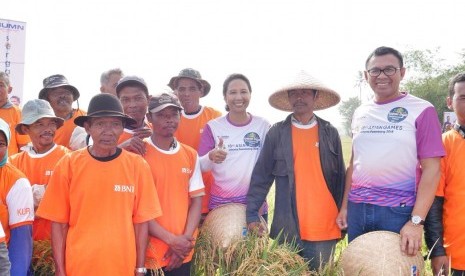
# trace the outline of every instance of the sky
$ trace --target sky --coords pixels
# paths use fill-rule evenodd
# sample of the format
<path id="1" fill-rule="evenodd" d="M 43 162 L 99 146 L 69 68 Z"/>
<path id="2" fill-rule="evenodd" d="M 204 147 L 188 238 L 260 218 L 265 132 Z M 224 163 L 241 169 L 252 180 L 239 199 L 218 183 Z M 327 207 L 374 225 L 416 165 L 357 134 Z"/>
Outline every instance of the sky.
<path id="1" fill-rule="evenodd" d="M 402 52 L 413 49 L 433 49 L 439 46 L 441 55 L 452 64 L 459 57 L 458 53 L 465 48 L 465 37 L 463 33 L 465 0 L 393 0 L 389 1 L 355 0 L 288 0 L 284 1 L 240 0 L 231 1 L 217 0 L 137 0 L 94 1 L 17 0 L 4 2 L 0 11 L 0 18 L 27 22 L 23 101 L 36 98 L 42 86 L 42 79 L 53 74 L 63 74 L 81 92 L 80 107 L 86 110 L 90 98 L 99 92 L 101 72 L 118 66 L 127 75 L 138 75 L 146 80 L 151 94 L 161 92 L 165 85 L 184 68 L 191 67 L 200 71 L 203 78 L 210 82 L 212 89 L 207 97 L 201 99 L 201 104 L 212 106 L 225 112 L 222 91 L 222 82 L 230 73 L 243 73 L 251 80 L 252 96 L 248 111 L 274 122 L 284 119 L 287 113 L 275 110 L 268 103 L 269 95 L 291 81 L 300 70 L 304 70 L 338 92 L 343 100 L 359 95 L 359 89 L 355 87 L 358 71 L 364 70 L 364 64 L 368 55 L 379 46 L 391 46 Z M 342 123 L 337 106 L 315 113 L 339 127 Z M 369 99 L 370 88 L 364 87 L 362 100 Z"/>

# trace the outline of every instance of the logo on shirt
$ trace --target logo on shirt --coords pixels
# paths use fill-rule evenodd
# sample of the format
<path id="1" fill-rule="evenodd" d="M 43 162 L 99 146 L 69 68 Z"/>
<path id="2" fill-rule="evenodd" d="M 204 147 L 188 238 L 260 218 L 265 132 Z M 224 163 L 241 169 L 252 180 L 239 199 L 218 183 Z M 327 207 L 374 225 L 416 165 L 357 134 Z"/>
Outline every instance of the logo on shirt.
<path id="1" fill-rule="evenodd" d="M 130 193 L 134 193 L 134 186 L 132 185 L 121 185 L 117 184 L 115 185 L 114 186 L 114 191 L 117 192 Z"/>
<path id="2" fill-rule="evenodd" d="M 408 110 L 402 107 L 395 107 L 397 108 L 393 108 L 388 114 L 387 117 L 388 121 L 394 123 L 398 123 L 404 120 L 408 115 Z"/>
<path id="3" fill-rule="evenodd" d="M 181 172 L 185 174 L 191 174 L 192 173 L 192 169 L 188 168 L 181 168 Z"/>
<path id="4" fill-rule="evenodd" d="M 26 216 L 30 214 L 31 213 L 31 209 L 29 208 L 19 208 L 21 209 L 17 209 L 17 215 L 20 216 Z"/>
<path id="5" fill-rule="evenodd" d="M 53 170 L 46 170 L 45 172 L 45 176 L 51 176 L 53 174 Z"/>
<path id="6" fill-rule="evenodd" d="M 260 145 L 260 137 L 257 133 L 253 132 L 248 132 L 244 137 L 244 142 L 247 146 L 252 147 L 259 147 Z"/>

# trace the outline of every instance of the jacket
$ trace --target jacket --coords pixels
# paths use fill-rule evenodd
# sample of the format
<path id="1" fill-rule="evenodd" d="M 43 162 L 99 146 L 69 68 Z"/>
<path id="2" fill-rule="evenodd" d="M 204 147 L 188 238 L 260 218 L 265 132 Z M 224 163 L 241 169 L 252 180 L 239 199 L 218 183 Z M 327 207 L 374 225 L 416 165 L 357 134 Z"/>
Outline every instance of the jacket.
<path id="1" fill-rule="evenodd" d="M 277 123 L 270 128 L 252 174 L 250 186 L 247 197 L 246 219 L 248 223 L 259 221 L 258 211 L 265 199 L 274 180 L 276 186 L 274 216 L 270 232 L 270 238 L 279 238 L 280 242 L 286 241 L 294 241 L 300 245 L 300 235 L 296 202 L 293 148 L 291 130 L 292 125 L 291 121 L 292 113 L 283 121 Z M 320 159 L 324 177 L 329 190 L 338 208 L 341 206 L 345 182 L 345 169 L 340 138 L 336 128 L 323 119 L 317 117 L 318 127 Z"/>

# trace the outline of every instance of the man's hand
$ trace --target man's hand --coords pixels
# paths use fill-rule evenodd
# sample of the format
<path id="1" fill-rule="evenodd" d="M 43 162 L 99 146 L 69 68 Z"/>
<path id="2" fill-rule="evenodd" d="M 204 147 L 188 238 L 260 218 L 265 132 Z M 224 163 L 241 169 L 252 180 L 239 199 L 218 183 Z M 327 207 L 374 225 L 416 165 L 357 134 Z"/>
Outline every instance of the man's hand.
<path id="1" fill-rule="evenodd" d="M 143 156 L 144 154 L 145 156 L 146 150 L 145 145 L 142 139 L 136 136 L 125 141 L 118 146 L 118 147 L 129 151 Z"/>
<path id="2" fill-rule="evenodd" d="M 133 132 L 133 137 L 137 137 L 141 139 L 143 139 L 151 136 L 152 134 L 152 129 L 148 128 L 141 128 L 139 129 L 134 129 Z"/>
<path id="3" fill-rule="evenodd" d="M 423 225 L 413 225 L 409 220 L 402 228 L 400 232 L 401 238 L 401 249 L 402 253 L 411 256 L 415 256 L 421 248 L 422 243 Z"/>
<path id="4" fill-rule="evenodd" d="M 253 233 L 256 234 L 261 237 L 267 233 L 267 228 L 263 223 L 259 222 L 252 222 L 248 224 L 248 231 Z"/>
<path id="5" fill-rule="evenodd" d="M 438 257 L 433 257 L 431 260 L 431 266 L 433 271 L 433 275 L 437 276 L 438 275 L 442 276 L 442 275 L 446 276 L 449 275 L 449 258 L 446 256 L 436 256 Z"/>
<path id="6" fill-rule="evenodd" d="M 341 230 L 343 230 L 347 228 L 348 227 L 347 218 L 347 208 L 341 208 L 341 209 L 339 212 L 339 213 L 336 218 L 336 223 Z"/>
<path id="7" fill-rule="evenodd" d="M 187 257 L 192 249 L 194 248 L 194 238 L 184 235 L 178 235 L 173 238 L 172 238 L 169 243 L 169 250 L 167 253 L 172 251 L 174 253 L 183 259 Z M 165 257 L 166 259 L 166 254 Z"/>
<path id="8" fill-rule="evenodd" d="M 165 268 L 168 271 L 178 268 L 183 264 L 183 261 L 185 258 L 179 256 L 172 251 L 170 247 L 166 253 L 164 257 L 164 259 L 169 259 L 168 263 Z"/>

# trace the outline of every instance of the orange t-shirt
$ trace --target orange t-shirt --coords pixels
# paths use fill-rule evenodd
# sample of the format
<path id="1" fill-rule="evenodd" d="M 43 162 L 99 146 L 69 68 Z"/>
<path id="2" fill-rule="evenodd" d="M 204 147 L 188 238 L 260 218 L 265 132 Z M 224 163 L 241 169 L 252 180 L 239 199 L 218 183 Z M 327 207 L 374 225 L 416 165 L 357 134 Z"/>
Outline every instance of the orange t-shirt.
<path id="1" fill-rule="evenodd" d="M 18 134 L 15 130 L 16 125 L 21 122 L 21 111 L 18 106 L 13 105 L 12 107 L 6 108 L 0 108 L 0 116 L 3 120 L 9 124 L 11 135 L 10 141 L 8 147 L 8 155 L 10 156 L 19 152 L 20 150 L 20 145 L 25 145 L 30 142 L 29 135 L 22 135 Z"/>
<path id="2" fill-rule="evenodd" d="M 71 151 L 62 145 L 56 145 L 47 152 L 42 154 L 37 154 L 30 151 L 24 151 L 9 157 L 9 162 L 25 174 L 31 185 L 37 184 L 40 185 L 47 185 L 57 162 L 66 154 Z M 39 217 L 35 217 L 33 225 L 33 240 L 49 240 L 51 232 L 51 221 Z"/>
<path id="3" fill-rule="evenodd" d="M 73 115 L 70 119 L 64 121 L 64 122 L 63 126 L 57 129 L 55 133 L 54 142 L 59 145 L 63 145 L 71 150 L 70 143 L 71 136 L 76 126 L 74 123 L 74 120 L 76 117 L 86 115 L 86 112 L 80 109 L 76 109 L 78 110 L 74 110 L 74 114 Z"/>
<path id="4" fill-rule="evenodd" d="M 201 135 L 205 126 L 207 122 L 211 120 L 221 116 L 221 112 L 215 109 L 203 105 L 200 112 L 196 114 L 192 115 L 186 115 L 183 111 L 179 123 L 178 128 L 174 135 L 178 141 L 187 145 L 197 150 L 200 142 Z M 202 201 L 202 213 L 208 213 L 209 209 L 208 207 L 210 196 L 210 192 L 211 186 L 214 182 L 214 179 L 210 171 L 202 173 L 203 180 L 205 187 L 205 195 Z"/>
<path id="5" fill-rule="evenodd" d="M 24 225 L 32 225 L 34 218 L 34 208 L 32 194 L 30 184 L 25 175 L 19 170 L 11 164 L 7 163 L 4 166 L 0 167 L 0 220 L 5 233 L 7 243 L 9 242 L 10 234 L 10 229 Z"/>
<path id="6" fill-rule="evenodd" d="M 341 238 L 341 234 L 336 222 L 336 217 L 338 213 L 337 206 L 327 186 L 322 170 L 320 160 L 318 132 L 318 125 L 295 126 L 293 123 L 292 130 L 292 136 L 296 193 L 297 211 L 298 215 L 301 239 L 309 241 L 321 241 Z"/>
<path id="7" fill-rule="evenodd" d="M 148 221 L 157 217 L 162 214 L 149 166 L 141 156 L 123 150 L 117 157 L 109 161 L 98 161 L 90 155 L 87 148 L 83 148 L 65 155 L 57 164 L 37 213 L 40 216 L 55 222 L 69 224 L 66 240 L 66 254 L 65 259 L 67 275 L 133 275 L 136 262 L 136 245 L 134 229 L 134 224 Z"/>
<path id="8" fill-rule="evenodd" d="M 165 151 L 158 148 L 152 143 L 149 137 L 145 141 L 147 151 L 144 157 L 151 167 L 152 174 L 159 197 L 160 203 L 164 214 L 155 220 L 168 231 L 176 235 L 183 235 L 186 226 L 190 204 L 190 198 L 204 195 L 204 187 L 201 176 L 200 166 L 197 153 L 194 149 L 179 142 L 173 151 Z M 146 267 L 157 268 L 163 267 L 168 264 L 168 260 L 162 260 L 165 254 L 169 248 L 168 245 L 158 238 L 151 237 L 146 256 Z M 183 262 L 188 262 L 192 259 L 193 249 Z M 193 237 L 197 236 L 196 230 Z"/>
<path id="9" fill-rule="evenodd" d="M 465 144 L 465 139 L 454 129 L 443 134 L 443 143 L 447 154 L 441 160 L 441 176 L 436 195 L 444 197 L 443 214 L 444 236 L 444 245 L 447 255 L 451 257 L 451 263 L 453 268 L 459 270 L 465 270 L 465 222 L 464 218 L 465 210 L 465 172 L 464 168 Z"/>

